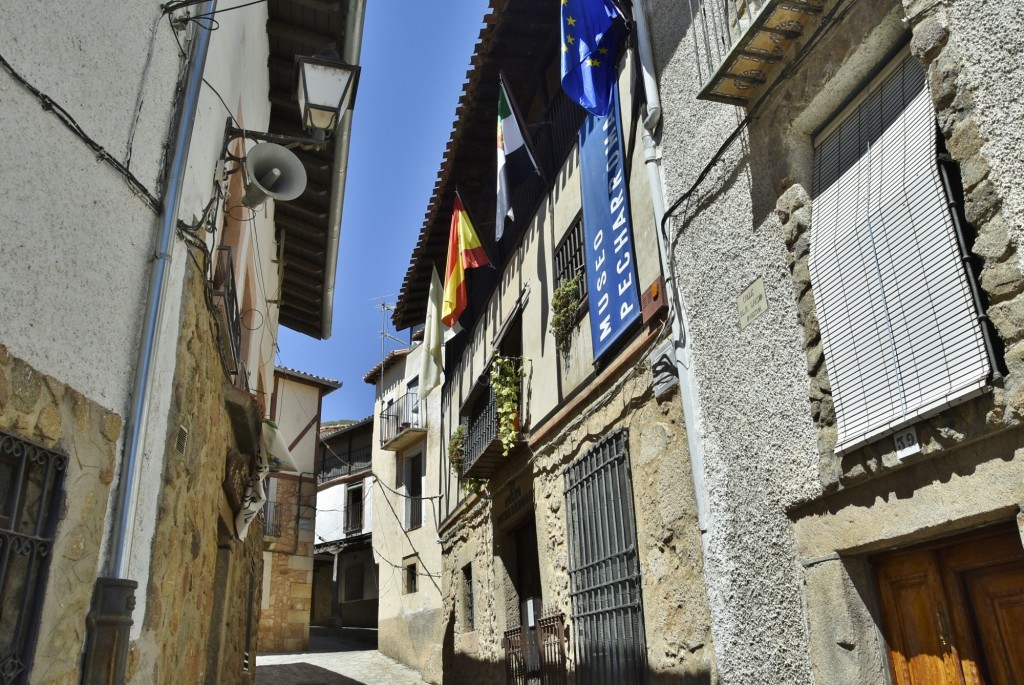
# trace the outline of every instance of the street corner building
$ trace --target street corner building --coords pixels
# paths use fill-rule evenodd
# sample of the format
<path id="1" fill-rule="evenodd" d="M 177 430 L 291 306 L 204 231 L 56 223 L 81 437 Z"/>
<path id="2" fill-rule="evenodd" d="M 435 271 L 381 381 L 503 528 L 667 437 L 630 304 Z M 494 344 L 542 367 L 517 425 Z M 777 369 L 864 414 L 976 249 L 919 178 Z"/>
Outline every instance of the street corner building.
<path id="1" fill-rule="evenodd" d="M 1019 69 L 1000 66 L 1020 62 L 1016 42 L 1024 17 L 1016 3 L 975 1 L 795 0 L 709 3 L 647 2 L 662 124 L 657 130 L 672 273 L 685 314 L 685 338 L 702 438 L 702 474 L 707 500 L 704 568 L 719 678 L 726 683 L 1014 683 L 1024 681 L 1022 644 L 1024 440 L 1021 430 L 1022 272 L 1017 248 L 1024 210 L 1018 190 L 1023 180 Z"/>
<path id="2" fill-rule="evenodd" d="M 400 383 L 415 383 L 426 437 L 413 441 L 400 432 L 389 447 L 424 470 L 424 526 L 436 527 L 441 565 L 391 550 L 408 593 L 440 593 L 437 634 L 444 683 L 710 682 L 716 673 L 689 443 L 672 348 L 665 266 L 658 240 L 659 223 L 640 142 L 638 56 L 624 44 L 597 40 L 584 68 L 609 70 L 583 78 L 606 84 L 603 115 L 590 113 L 559 85 L 561 44 L 581 39 L 555 6 L 510 0 L 493 2 L 478 41 L 453 131 L 393 318 L 398 330 L 425 327 L 422 344 L 414 342 Z M 466 301 L 442 326 L 432 283 L 461 259 Z M 487 260 L 453 254 L 468 223 Z M 504 175 L 507 150 L 524 148 L 518 184 Z M 433 362 L 443 366 L 443 382 L 431 388 L 424 382 Z M 498 156 L 494 152 L 496 119 L 499 123 Z M 385 645 L 382 590 L 381 646 Z"/>
<path id="3" fill-rule="evenodd" d="M 264 520 L 268 473 L 294 467 L 281 427 L 293 419 L 273 408 L 277 328 L 282 325 L 316 338 L 330 337 L 337 244 L 363 14 L 362 2 L 324 2 L 313 8 L 287 0 L 241 6 L 235 1 L 105 3 L 90 1 L 40 4 L 6 3 L 0 9 L 0 125 L 6 162 L 0 172 L 0 321 L 0 680 L 4 683 L 252 683 L 261 605 L 276 589 L 264 581 Z M 322 98 L 302 77 L 307 67 L 347 73 L 350 89 Z"/>

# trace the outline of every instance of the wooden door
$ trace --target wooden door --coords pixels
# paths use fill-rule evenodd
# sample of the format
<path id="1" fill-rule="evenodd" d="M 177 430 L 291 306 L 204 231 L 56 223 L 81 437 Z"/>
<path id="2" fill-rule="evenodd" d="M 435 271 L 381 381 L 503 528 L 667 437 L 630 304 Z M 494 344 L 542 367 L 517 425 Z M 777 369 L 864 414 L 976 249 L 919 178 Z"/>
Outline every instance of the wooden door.
<path id="1" fill-rule="evenodd" d="M 1016 524 L 996 527 L 874 558 L 882 616 L 882 626 L 886 641 L 895 685 L 1012 685 L 1024 683 L 1024 551 Z"/>

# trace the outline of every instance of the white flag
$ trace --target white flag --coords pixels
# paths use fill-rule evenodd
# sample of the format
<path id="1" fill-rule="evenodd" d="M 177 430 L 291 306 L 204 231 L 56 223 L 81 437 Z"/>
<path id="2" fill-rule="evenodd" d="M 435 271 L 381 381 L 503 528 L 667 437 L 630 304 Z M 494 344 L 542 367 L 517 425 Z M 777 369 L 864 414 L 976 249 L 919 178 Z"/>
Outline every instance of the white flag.
<path id="1" fill-rule="evenodd" d="M 437 271 L 433 268 L 429 294 L 423 344 L 424 350 L 421 358 L 420 381 L 420 400 L 424 399 L 434 388 L 440 384 L 442 369 L 442 333 L 441 310 L 443 299 L 443 289 Z"/>

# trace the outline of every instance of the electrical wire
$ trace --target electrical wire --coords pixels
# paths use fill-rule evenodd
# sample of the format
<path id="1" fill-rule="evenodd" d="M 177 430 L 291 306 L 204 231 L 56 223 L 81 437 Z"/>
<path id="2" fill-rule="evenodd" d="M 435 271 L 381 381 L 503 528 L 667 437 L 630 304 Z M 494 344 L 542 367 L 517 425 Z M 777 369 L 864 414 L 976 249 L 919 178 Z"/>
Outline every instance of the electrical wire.
<path id="1" fill-rule="evenodd" d="M 83 129 L 74 118 L 62 105 L 30 83 L 0 53 L 0 64 L 11 76 L 15 81 L 39 100 L 44 110 L 52 112 L 62 125 L 83 141 L 95 154 L 97 159 L 107 164 L 123 177 L 129 187 L 154 213 L 159 214 L 162 208 L 162 203 L 146 186 L 143 182 L 130 171 L 127 166 L 115 158 Z"/>

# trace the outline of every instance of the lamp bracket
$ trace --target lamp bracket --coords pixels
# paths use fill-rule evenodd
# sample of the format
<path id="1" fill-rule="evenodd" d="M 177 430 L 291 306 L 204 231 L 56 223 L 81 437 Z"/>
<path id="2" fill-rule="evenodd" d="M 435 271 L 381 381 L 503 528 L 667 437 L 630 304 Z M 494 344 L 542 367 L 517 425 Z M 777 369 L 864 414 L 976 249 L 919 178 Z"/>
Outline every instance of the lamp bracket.
<path id="1" fill-rule="evenodd" d="M 227 129 L 227 141 L 239 137 L 254 140 L 279 144 L 287 148 L 303 147 L 301 148 L 320 150 L 326 146 L 326 136 L 323 130 L 315 130 L 312 137 L 303 137 L 283 135 L 237 128 L 229 125 Z"/>

